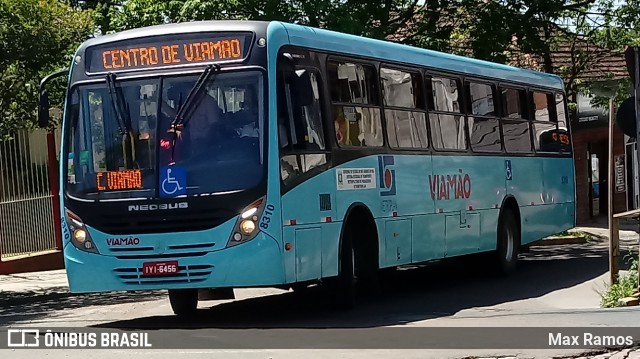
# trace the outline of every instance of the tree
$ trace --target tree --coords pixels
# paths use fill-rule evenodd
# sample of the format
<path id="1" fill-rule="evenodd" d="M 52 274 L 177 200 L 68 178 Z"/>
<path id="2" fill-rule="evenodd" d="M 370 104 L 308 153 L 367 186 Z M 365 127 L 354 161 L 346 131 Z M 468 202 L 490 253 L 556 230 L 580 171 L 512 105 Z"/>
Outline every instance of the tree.
<path id="1" fill-rule="evenodd" d="M 113 20 L 112 17 L 115 11 L 119 7 L 121 7 L 126 0 L 64 0 L 68 5 L 75 9 L 84 10 L 92 10 L 93 19 L 97 30 L 102 34 L 107 34 L 114 31 L 112 25 Z"/>
<path id="2" fill-rule="evenodd" d="M 620 43 L 627 45 L 640 46 L 640 0 L 626 0 L 614 11 L 613 19 L 617 26 L 609 35 L 609 39 L 615 42 L 619 47 Z"/>
<path id="3" fill-rule="evenodd" d="M 228 19 L 255 20 L 279 20 L 335 30 L 348 33 L 382 39 L 399 31 L 407 28 L 407 24 L 425 16 L 427 3 L 420 5 L 420 0 L 385 0 L 381 1 L 329 0 L 318 0 L 314 1 L 298 0 L 128 0 L 121 6 L 112 8 L 113 14 L 111 28 L 121 30 L 164 23 L 200 20 Z"/>
<path id="4" fill-rule="evenodd" d="M 14 130 L 33 126 L 36 116 L 38 86 L 41 79 L 49 72 L 68 66 L 78 44 L 93 33 L 94 28 L 90 13 L 86 11 L 76 10 L 56 0 L 0 0 L 0 51 L 3 55 L 0 59 L 0 139 L 10 137 Z"/>
<path id="5" fill-rule="evenodd" d="M 617 48 L 622 39 L 640 39 L 640 0 L 630 0 L 621 5 L 614 0 L 314 0 L 122 0 L 73 0 L 77 4 L 122 4 L 110 8 L 110 29 L 121 30 L 163 23 L 199 20 L 226 19 L 278 20 L 302 24 L 380 39 L 384 39 L 501 63 L 507 63 L 556 74 L 565 78 L 569 95 L 573 95 L 581 84 L 580 75 L 609 51 Z M 563 51 L 570 52 L 571 63 L 557 66 L 554 56 Z"/>

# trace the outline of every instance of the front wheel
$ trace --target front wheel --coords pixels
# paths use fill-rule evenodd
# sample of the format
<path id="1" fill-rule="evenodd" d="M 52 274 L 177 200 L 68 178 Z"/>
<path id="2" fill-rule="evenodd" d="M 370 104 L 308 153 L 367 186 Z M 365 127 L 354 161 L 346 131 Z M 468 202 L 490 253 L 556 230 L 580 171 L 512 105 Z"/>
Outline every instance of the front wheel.
<path id="1" fill-rule="evenodd" d="M 352 309 L 355 305 L 355 257 L 352 240 L 352 234 L 350 226 L 346 226 L 343 235 L 339 261 L 339 272 L 337 277 L 331 279 L 328 284 L 334 306 L 338 309 L 345 310 Z"/>
<path id="2" fill-rule="evenodd" d="M 189 316 L 194 315 L 197 309 L 198 297 L 198 289 L 175 289 L 173 290 L 169 290 L 169 299 L 171 307 L 174 313 L 179 316 Z"/>
<path id="3" fill-rule="evenodd" d="M 498 274 L 505 275 L 511 274 L 516 268 L 520 243 L 520 233 L 518 224 L 515 216 L 512 211 L 507 210 L 501 214 L 499 221 L 498 228 L 497 259 Z"/>

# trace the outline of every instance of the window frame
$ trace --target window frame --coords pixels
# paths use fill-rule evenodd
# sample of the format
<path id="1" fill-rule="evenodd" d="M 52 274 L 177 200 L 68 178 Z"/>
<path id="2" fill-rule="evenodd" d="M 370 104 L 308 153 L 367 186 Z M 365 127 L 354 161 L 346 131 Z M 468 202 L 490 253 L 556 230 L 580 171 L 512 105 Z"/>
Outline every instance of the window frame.
<path id="1" fill-rule="evenodd" d="M 531 124 L 531 133 L 533 150 L 535 155 L 542 155 L 546 156 L 561 155 L 561 152 L 546 151 L 542 151 L 536 148 L 535 127 L 536 122 L 541 124 L 550 123 L 555 124 L 555 131 L 558 131 L 558 125 L 557 110 L 555 106 L 555 96 L 557 91 L 535 87 L 530 87 L 528 96 L 531 104 L 530 108 Z M 535 111 L 534 93 L 545 93 L 547 100 L 547 109 L 549 116 L 549 121 L 542 121 L 536 120 Z M 566 95 L 565 97 L 565 109 L 566 107 Z M 568 122 L 568 115 L 567 120 Z M 539 145 L 539 138 L 538 143 Z"/>
<path id="2" fill-rule="evenodd" d="M 504 151 L 505 154 L 520 155 L 529 155 L 534 154 L 534 145 L 532 119 L 534 115 L 532 111 L 532 98 L 527 87 L 517 85 L 517 84 L 506 82 L 500 82 L 498 85 L 498 92 L 500 95 L 500 119 L 502 124 L 507 123 L 527 123 L 529 128 L 529 142 L 530 146 L 528 151 L 523 151 L 513 152 L 508 150 L 506 144 L 504 134 L 504 125 L 502 131 L 502 139 Z M 520 104 L 526 118 L 508 118 L 504 112 L 504 105 L 502 95 L 502 89 L 521 91 L 525 92 L 524 93 L 525 104 Z M 518 99 L 522 102 L 522 97 Z"/>
<path id="3" fill-rule="evenodd" d="M 466 95 L 463 87 L 465 79 L 462 75 L 445 71 L 438 71 L 429 69 L 423 72 L 423 82 L 425 101 L 425 106 L 427 113 L 427 125 L 430 144 L 430 148 L 435 152 L 443 153 L 450 152 L 461 154 L 470 152 L 470 141 L 467 134 L 468 128 L 466 113 L 467 104 L 466 103 Z M 460 116 L 463 122 L 465 141 L 465 149 L 438 148 L 434 145 L 435 143 L 433 136 L 433 132 L 431 128 L 430 117 L 431 114 L 442 115 Z M 438 110 L 435 109 L 434 95 L 433 93 L 432 80 L 434 77 L 445 78 L 455 81 L 458 92 L 458 101 L 460 108 L 460 112 L 453 112 Z"/>
<path id="4" fill-rule="evenodd" d="M 421 68 L 400 66 L 394 63 L 380 62 L 378 68 L 379 87 L 383 121 L 383 128 L 385 140 L 385 144 L 390 149 L 404 152 L 411 151 L 428 152 L 432 147 L 429 122 L 429 114 L 427 100 L 425 75 Z M 389 137 L 389 127 L 386 112 L 387 110 L 408 112 L 409 113 L 423 113 L 425 117 L 426 132 L 427 138 L 427 143 L 426 147 L 408 147 L 392 146 Z M 422 101 L 422 108 L 416 106 L 412 108 L 399 106 L 387 105 L 385 101 L 384 87 L 382 83 L 382 68 L 404 72 L 416 77 L 418 82 L 417 87 L 421 92 L 421 96 L 417 97 Z M 416 89 L 412 82 L 412 88 Z"/>
<path id="5" fill-rule="evenodd" d="M 315 73 L 316 77 L 319 79 L 318 84 L 319 104 L 322 127 L 322 134 L 324 137 L 324 149 L 316 150 L 312 150 L 294 149 L 286 152 L 278 145 L 279 158 L 281 158 L 285 155 L 300 154 L 330 154 L 331 150 L 327 135 L 328 131 L 326 124 L 327 115 L 325 106 L 326 100 L 322 98 L 326 96 L 324 89 L 323 71 L 316 67 L 311 65 L 300 65 L 295 67 L 298 69 L 303 69 Z M 288 133 L 287 141 L 291 140 L 289 137 L 291 133 Z M 276 123 L 276 131 L 278 126 Z M 275 134 L 279 136 L 279 132 Z M 277 83 L 276 88 L 279 86 Z M 275 111 L 278 111 L 277 107 Z"/>
<path id="6" fill-rule="evenodd" d="M 324 62 L 325 70 L 325 78 L 328 96 L 327 102 L 330 109 L 330 117 L 327 118 L 330 123 L 332 142 L 335 143 L 335 148 L 343 150 L 373 150 L 377 149 L 388 148 L 388 141 L 386 133 L 386 125 L 384 115 L 384 109 L 379 72 L 380 62 L 373 62 L 362 59 L 330 54 L 329 53 Z M 376 94 L 379 104 L 342 102 L 333 100 L 330 89 L 332 87 L 331 78 L 329 75 L 328 67 L 331 62 L 351 63 L 373 68 L 375 79 Z M 340 144 L 336 136 L 336 130 L 335 121 L 337 114 L 335 110 L 335 106 L 348 107 L 357 107 L 378 109 L 380 116 L 380 125 L 382 132 L 382 144 L 378 146 L 357 146 Z"/>
<path id="7" fill-rule="evenodd" d="M 559 119 L 557 111 L 557 104 L 555 101 L 555 97 L 559 95 L 562 96 L 562 99 L 565 118 L 564 120 L 566 124 L 567 129 L 567 133 L 569 137 L 570 145 L 570 152 L 558 152 L 559 157 L 573 157 L 574 149 L 573 145 L 573 141 L 571 125 L 571 115 L 569 111 L 568 106 L 567 96 L 566 92 L 556 91 L 551 92 L 554 98 L 554 102 L 553 111 L 555 111 L 556 119 L 556 124 L 558 132 L 559 130 Z"/>
<path id="8" fill-rule="evenodd" d="M 502 103 L 501 94 L 498 90 L 500 82 L 482 78 L 472 77 L 464 77 L 464 83 L 465 105 L 467 111 L 465 111 L 466 133 L 469 149 L 472 153 L 479 154 L 505 154 L 504 136 L 501 118 L 501 113 Z M 500 141 L 500 149 L 495 151 L 479 150 L 473 148 L 472 142 L 471 129 L 469 125 L 469 117 L 498 121 L 498 129 Z M 493 102 L 495 115 L 491 116 L 483 115 L 475 115 L 471 112 L 472 106 L 472 99 L 470 85 L 472 83 L 491 86 Z"/>

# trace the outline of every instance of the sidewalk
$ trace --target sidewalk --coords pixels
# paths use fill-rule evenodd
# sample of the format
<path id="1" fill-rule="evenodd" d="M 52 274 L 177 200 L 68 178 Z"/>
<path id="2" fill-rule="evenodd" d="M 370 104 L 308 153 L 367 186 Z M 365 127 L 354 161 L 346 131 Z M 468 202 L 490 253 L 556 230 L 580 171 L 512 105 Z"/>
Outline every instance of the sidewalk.
<path id="1" fill-rule="evenodd" d="M 551 236 L 537 242 L 534 242 L 533 246 L 548 245 L 567 245 L 591 243 L 595 245 L 599 244 L 608 243 L 609 235 L 608 222 L 606 217 L 600 217 L 595 219 L 587 225 L 577 226 L 567 231 L 571 234 L 575 232 L 576 236 L 567 235 L 557 236 Z M 638 220 L 634 220 L 620 219 L 619 238 L 621 248 L 633 249 L 637 251 L 639 247 L 639 241 L 640 237 L 638 234 L 640 224 Z M 581 234 L 588 234 L 592 238 L 587 238 Z"/>
<path id="2" fill-rule="evenodd" d="M 54 288 L 62 292 L 68 292 L 68 283 L 65 270 L 54 270 L 52 271 L 36 272 L 16 274 L 6 275 L 0 275 L 0 295 L 8 293 L 35 293 L 33 294 L 49 292 Z"/>

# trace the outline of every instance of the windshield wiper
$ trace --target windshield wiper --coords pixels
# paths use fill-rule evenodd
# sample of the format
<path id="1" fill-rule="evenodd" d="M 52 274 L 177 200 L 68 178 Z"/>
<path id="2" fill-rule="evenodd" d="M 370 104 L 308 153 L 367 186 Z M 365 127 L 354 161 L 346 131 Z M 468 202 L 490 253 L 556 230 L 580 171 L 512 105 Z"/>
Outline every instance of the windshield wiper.
<path id="1" fill-rule="evenodd" d="M 122 136 L 124 167 L 129 168 L 129 163 L 134 163 L 136 159 L 135 152 L 135 146 L 134 139 L 131 127 L 131 120 L 128 103 L 127 104 L 121 91 L 116 85 L 115 74 L 110 73 L 106 76 L 106 80 L 108 87 L 113 109 L 116 116 L 119 131 Z"/>
<path id="2" fill-rule="evenodd" d="M 188 121 L 186 118 L 186 114 L 188 114 L 198 102 L 197 102 L 206 86 L 206 84 L 212 76 L 220 70 L 220 66 L 216 64 L 210 64 L 206 68 L 197 80 L 193 87 L 178 110 L 173 120 L 172 120 L 170 128 L 174 130 L 182 130 Z"/>
<path id="3" fill-rule="evenodd" d="M 121 134 L 128 134 L 130 127 L 127 122 L 128 113 L 124 99 L 121 93 L 117 87 L 115 83 L 115 74 L 110 73 L 106 76 L 106 80 L 108 87 L 112 105 L 118 124 L 119 130 Z"/>
<path id="4" fill-rule="evenodd" d="M 213 75 L 220 71 L 220 66 L 216 64 L 210 64 L 205 69 L 191 89 L 185 100 L 179 108 L 174 118 L 171 122 L 169 131 L 174 133 L 172 148 L 171 161 L 173 164 L 177 138 L 188 122 L 189 119 L 186 115 L 197 105 L 202 93 L 206 87 L 206 85 Z"/>

